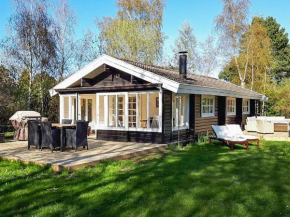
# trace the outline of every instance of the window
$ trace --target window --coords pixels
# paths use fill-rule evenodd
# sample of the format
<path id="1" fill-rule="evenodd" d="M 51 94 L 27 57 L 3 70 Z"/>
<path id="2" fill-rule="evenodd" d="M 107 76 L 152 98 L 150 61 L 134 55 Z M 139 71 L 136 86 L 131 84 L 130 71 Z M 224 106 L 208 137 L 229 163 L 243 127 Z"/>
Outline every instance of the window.
<path id="1" fill-rule="evenodd" d="M 172 97 L 172 123 L 174 128 L 181 127 L 187 127 L 188 125 L 188 116 L 187 112 L 188 106 L 188 96 L 186 95 L 179 95 L 173 94 Z"/>
<path id="2" fill-rule="evenodd" d="M 129 107 L 128 109 L 129 127 L 136 127 L 136 94 L 132 95 L 129 95 Z"/>
<path id="3" fill-rule="evenodd" d="M 99 112 L 99 123 L 100 125 L 104 125 L 105 123 L 105 113 L 104 104 L 105 106 L 104 99 L 105 97 L 101 95 L 99 97 L 99 106 L 98 104 Z"/>
<path id="4" fill-rule="evenodd" d="M 116 106 L 116 96 L 114 95 L 110 95 L 108 96 L 109 98 L 109 114 L 108 112 L 109 116 L 108 114 L 109 120 L 109 126 L 111 127 L 115 127 L 116 125 L 116 119 L 117 119 L 115 110 Z"/>
<path id="5" fill-rule="evenodd" d="M 148 92 L 139 92 L 105 93 L 97 93 L 97 129 L 107 129 L 114 128 L 117 130 L 121 130 L 122 127 L 129 131 L 148 131 L 161 132 L 162 128 L 161 127 L 162 123 L 161 120 L 162 116 L 162 111 L 161 107 L 157 108 L 156 103 L 162 105 L 162 94 L 158 91 L 152 91 Z"/>
<path id="6" fill-rule="evenodd" d="M 215 97 L 213 96 L 206 95 L 202 95 L 201 104 L 201 116 L 204 117 L 214 116 L 215 110 Z"/>
<path id="7" fill-rule="evenodd" d="M 92 120 L 92 99 L 89 99 L 87 100 L 88 104 L 88 110 L 87 108 L 88 112 L 88 120 L 87 121 L 91 122 Z"/>
<path id="8" fill-rule="evenodd" d="M 250 100 L 248 99 L 243 99 L 243 104 L 242 111 L 243 109 L 243 114 L 250 114 Z"/>
<path id="9" fill-rule="evenodd" d="M 85 120 L 91 122 L 92 120 L 92 110 L 93 112 L 92 105 L 92 99 L 88 99 L 84 98 L 85 99 L 81 99 L 81 120 Z"/>
<path id="10" fill-rule="evenodd" d="M 138 107 L 139 111 L 139 127 L 142 128 L 147 128 L 148 117 L 147 116 L 147 105 L 148 107 L 147 98 L 147 94 L 138 94 L 138 99 L 139 103 Z"/>
<path id="11" fill-rule="evenodd" d="M 227 98 L 227 115 L 236 115 L 236 99 L 234 98 Z"/>
<path id="12" fill-rule="evenodd" d="M 118 113 L 118 127 L 124 127 L 125 125 L 125 120 L 124 105 L 125 97 L 122 95 L 118 95 L 118 111 L 117 109 Z"/>

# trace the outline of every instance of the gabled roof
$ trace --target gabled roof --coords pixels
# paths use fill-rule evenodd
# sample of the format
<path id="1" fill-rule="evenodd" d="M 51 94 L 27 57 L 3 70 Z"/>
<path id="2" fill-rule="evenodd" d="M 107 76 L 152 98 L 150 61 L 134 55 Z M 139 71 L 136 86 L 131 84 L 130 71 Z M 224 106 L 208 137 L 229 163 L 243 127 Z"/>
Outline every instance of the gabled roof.
<path id="1" fill-rule="evenodd" d="M 105 64 L 125 72 L 154 84 L 162 84 L 162 87 L 176 93 L 181 93 L 204 94 L 225 96 L 245 98 L 261 100 L 266 100 L 266 96 L 234 84 L 210 77 L 187 73 L 187 78 L 180 78 L 178 71 L 157 66 L 154 66 L 128 60 L 118 59 L 107 55 L 103 55 L 96 59 L 82 69 L 76 72 L 50 90 L 51 96 L 56 94 L 55 90 L 60 89 L 68 88 L 72 85 L 98 68 L 103 66 Z"/>

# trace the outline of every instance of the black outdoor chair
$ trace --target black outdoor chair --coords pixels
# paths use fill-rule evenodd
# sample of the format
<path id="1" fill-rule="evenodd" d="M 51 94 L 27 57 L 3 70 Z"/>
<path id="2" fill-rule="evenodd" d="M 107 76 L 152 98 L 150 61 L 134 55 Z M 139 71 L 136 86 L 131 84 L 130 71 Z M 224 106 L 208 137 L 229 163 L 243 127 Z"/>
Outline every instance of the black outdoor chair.
<path id="1" fill-rule="evenodd" d="M 39 121 L 37 120 L 29 120 L 27 121 L 28 125 L 28 148 L 29 150 L 31 146 L 36 146 L 37 149 L 40 149 L 41 145 L 41 133 L 39 125 Z"/>
<path id="2" fill-rule="evenodd" d="M 86 121 L 77 121 L 76 125 L 76 129 L 66 129 L 66 147 L 71 147 L 77 151 L 77 148 L 81 146 L 83 146 L 83 148 L 87 147 L 87 151 L 88 149 L 87 132 L 88 126 L 88 122 Z"/>
<path id="3" fill-rule="evenodd" d="M 62 119 L 61 124 L 72 124 L 72 119 Z"/>
<path id="4" fill-rule="evenodd" d="M 47 121 L 49 122 L 42 122 L 41 125 L 42 136 L 41 143 L 41 151 L 43 147 L 44 148 L 50 148 L 52 152 L 56 147 L 60 147 L 60 137 L 61 133 L 60 129 L 52 129 L 51 122 Z"/>

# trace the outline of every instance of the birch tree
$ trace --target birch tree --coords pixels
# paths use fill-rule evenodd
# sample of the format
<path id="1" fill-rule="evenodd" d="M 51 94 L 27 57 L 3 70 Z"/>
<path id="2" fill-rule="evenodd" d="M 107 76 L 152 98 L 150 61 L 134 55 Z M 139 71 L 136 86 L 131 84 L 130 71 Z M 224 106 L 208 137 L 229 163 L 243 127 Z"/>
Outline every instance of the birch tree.
<path id="1" fill-rule="evenodd" d="M 76 42 L 76 50 L 74 59 L 77 71 L 78 70 L 79 70 L 102 54 L 102 50 L 100 42 L 97 36 L 93 34 L 93 32 L 89 29 L 88 29 L 82 38 Z"/>
<path id="2" fill-rule="evenodd" d="M 73 62 L 75 53 L 75 47 L 74 32 L 74 28 L 76 24 L 76 17 L 75 13 L 69 6 L 68 0 L 59 0 L 54 4 L 52 5 L 53 11 L 53 15 L 54 23 L 53 27 L 54 31 L 54 37 L 55 39 L 58 58 L 58 65 L 57 69 L 60 79 L 62 79 L 70 72 L 70 68 Z"/>
<path id="3" fill-rule="evenodd" d="M 238 73 L 240 81 L 241 86 L 243 87 L 245 86 L 246 72 L 241 70 L 238 60 L 240 44 L 241 37 L 247 32 L 248 28 L 247 20 L 249 12 L 250 0 L 222 0 L 224 6 L 221 13 L 215 19 L 215 26 L 216 30 L 220 35 L 220 41 L 224 50 L 224 54 L 230 58 L 233 57 Z"/>
<path id="4" fill-rule="evenodd" d="M 219 67 L 219 56 L 220 54 L 218 46 L 216 44 L 215 38 L 211 36 L 208 36 L 205 40 L 205 41 L 198 44 L 198 49 L 199 47 L 196 57 L 196 68 L 199 74 L 206 76 L 211 76 L 214 71 Z"/>
<path id="5" fill-rule="evenodd" d="M 196 52 L 196 48 L 197 44 L 196 39 L 193 33 L 193 29 L 189 22 L 185 21 L 182 25 L 182 27 L 178 30 L 179 32 L 179 36 L 175 39 L 174 44 L 174 45 L 171 49 L 174 54 L 173 61 L 175 67 L 178 67 L 179 63 L 179 52 L 183 51 L 187 51 L 188 53 L 187 57 L 188 67 L 189 70 L 192 74 L 195 70 Z"/>
<path id="6" fill-rule="evenodd" d="M 29 89 L 27 99 L 27 108 L 29 111 L 31 106 L 32 88 L 32 82 L 37 72 L 36 63 L 37 65 L 37 59 L 35 53 L 35 40 L 34 42 L 36 31 L 36 20 L 34 15 L 38 2 L 31 0 L 14 0 L 12 4 L 14 9 L 8 26 L 10 35 L 8 36 L 4 46 L 4 51 L 8 61 L 7 66 L 8 68 L 12 67 L 16 67 L 19 74 L 22 70 L 26 69 L 29 74 Z M 13 58 L 13 64 L 8 64 L 12 62 Z"/>

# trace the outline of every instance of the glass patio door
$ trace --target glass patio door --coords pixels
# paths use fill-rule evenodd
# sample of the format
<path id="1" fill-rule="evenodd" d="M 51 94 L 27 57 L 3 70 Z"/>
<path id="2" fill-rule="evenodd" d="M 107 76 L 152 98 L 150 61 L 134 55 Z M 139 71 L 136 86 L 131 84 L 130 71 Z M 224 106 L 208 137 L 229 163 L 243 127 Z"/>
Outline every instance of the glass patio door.
<path id="1" fill-rule="evenodd" d="M 92 120 L 92 113 L 93 111 L 92 106 L 93 102 L 92 104 L 92 99 L 81 99 L 81 120 L 85 120 L 91 122 Z"/>

